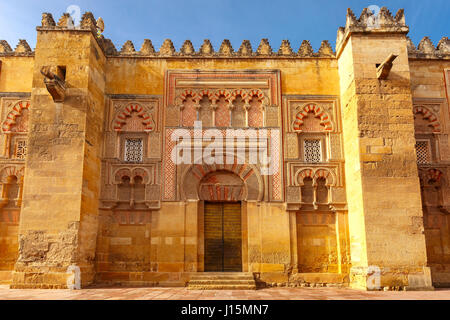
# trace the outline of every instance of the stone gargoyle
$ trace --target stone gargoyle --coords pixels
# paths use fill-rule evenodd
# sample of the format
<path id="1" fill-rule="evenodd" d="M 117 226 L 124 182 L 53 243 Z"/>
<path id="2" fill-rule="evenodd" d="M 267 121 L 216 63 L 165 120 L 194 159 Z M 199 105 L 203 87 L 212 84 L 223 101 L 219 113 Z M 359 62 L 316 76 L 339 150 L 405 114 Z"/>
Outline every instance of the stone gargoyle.
<path id="1" fill-rule="evenodd" d="M 47 89 L 55 102 L 63 102 L 65 97 L 65 92 L 66 88 L 65 83 L 65 79 L 58 75 L 55 67 L 47 66 L 43 66 L 40 71 L 44 78 L 44 84 L 46 85 Z"/>

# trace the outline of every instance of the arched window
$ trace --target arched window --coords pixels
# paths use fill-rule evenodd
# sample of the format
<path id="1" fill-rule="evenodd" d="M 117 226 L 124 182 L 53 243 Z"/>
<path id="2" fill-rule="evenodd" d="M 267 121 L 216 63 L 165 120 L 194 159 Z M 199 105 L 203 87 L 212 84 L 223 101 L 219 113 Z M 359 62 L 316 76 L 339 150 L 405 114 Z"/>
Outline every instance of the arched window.
<path id="1" fill-rule="evenodd" d="M 316 184 L 317 182 L 316 193 L 317 203 L 324 204 L 328 203 L 328 188 L 326 185 L 326 179 L 322 177 L 322 178 L 317 179 Z"/>
<path id="2" fill-rule="evenodd" d="M 232 126 L 235 127 L 243 127 L 245 124 L 245 102 L 241 95 L 237 95 L 233 102 L 232 119 Z"/>
<path id="3" fill-rule="evenodd" d="M 134 182 L 133 186 L 134 190 L 134 200 L 137 201 L 144 201 L 145 199 L 145 186 L 143 180 L 144 179 L 140 176 L 135 176 L 134 178 Z"/>
<path id="4" fill-rule="evenodd" d="M 121 182 L 118 186 L 118 199 L 121 201 L 129 201 L 131 198 L 131 188 L 130 177 L 127 176 L 123 176 Z"/>
<path id="5" fill-rule="evenodd" d="M 314 201 L 314 193 L 313 182 L 312 178 L 308 177 L 303 179 L 303 185 L 301 188 L 302 203 L 313 203 Z"/>

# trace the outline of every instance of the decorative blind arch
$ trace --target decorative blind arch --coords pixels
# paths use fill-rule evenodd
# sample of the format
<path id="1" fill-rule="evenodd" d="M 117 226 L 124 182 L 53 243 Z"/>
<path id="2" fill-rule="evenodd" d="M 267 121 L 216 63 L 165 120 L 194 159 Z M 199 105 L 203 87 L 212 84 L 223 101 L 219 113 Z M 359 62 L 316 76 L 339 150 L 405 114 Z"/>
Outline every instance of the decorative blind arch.
<path id="1" fill-rule="evenodd" d="M 26 109 L 28 110 L 30 106 L 29 102 L 22 101 L 18 101 L 13 107 L 11 111 L 7 114 L 6 119 L 3 123 L 2 125 L 2 129 L 4 133 L 8 133 L 11 132 L 11 129 L 14 124 L 16 124 L 16 118 L 22 115 L 23 110 Z"/>
<path id="2" fill-rule="evenodd" d="M 428 120 L 433 128 L 433 133 L 437 133 L 441 131 L 439 121 L 435 114 L 426 107 L 424 106 L 417 106 L 413 108 L 413 111 L 414 115 L 418 114 L 422 114 L 424 119 Z"/>
<path id="3" fill-rule="evenodd" d="M 113 127 L 115 131 L 122 131 L 123 126 L 127 123 L 127 119 L 131 117 L 133 112 L 136 112 L 139 117 L 142 118 L 142 123 L 144 126 L 144 131 L 149 132 L 154 131 L 155 123 L 152 117 L 140 104 L 136 103 L 130 103 L 125 107 L 117 113 L 113 123 Z"/>
<path id="4" fill-rule="evenodd" d="M 324 131 L 332 132 L 333 126 L 330 116 L 321 107 L 311 103 L 304 106 L 301 111 L 296 114 L 295 119 L 292 126 L 294 131 L 299 132 L 303 132 L 302 128 L 304 119 L 309 113 L 313 113 L 315 117 L 320 118 L 320 124 L 324 126 Z"/>

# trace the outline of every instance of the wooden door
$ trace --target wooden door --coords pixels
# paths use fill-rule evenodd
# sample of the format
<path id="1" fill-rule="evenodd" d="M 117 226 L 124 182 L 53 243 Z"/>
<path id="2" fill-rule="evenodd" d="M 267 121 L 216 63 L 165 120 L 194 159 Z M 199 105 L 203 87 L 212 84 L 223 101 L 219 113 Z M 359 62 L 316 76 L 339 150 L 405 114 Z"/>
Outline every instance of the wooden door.
<path id="1" fill-rule="evenodd" d="M 238 272 L 242 271 L 242 241 L 241 218 L 241 207 L 240 203 L 225 203 L 213 202 L 211 203 L 205 203 L 204 219 L 205 255 L 205 271 L 227 272 Z"/>

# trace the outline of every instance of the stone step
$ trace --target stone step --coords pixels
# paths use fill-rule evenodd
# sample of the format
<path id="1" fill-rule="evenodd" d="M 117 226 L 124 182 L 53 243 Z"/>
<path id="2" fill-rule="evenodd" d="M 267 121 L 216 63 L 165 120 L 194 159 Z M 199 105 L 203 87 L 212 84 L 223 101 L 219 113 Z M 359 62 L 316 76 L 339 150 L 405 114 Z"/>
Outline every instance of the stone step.
<path id="1" fill-rule="evenodd" d="M 253 273 L 251 272 L 198 272 L 193 274 L 194 275 L 225 275 L 238 276 L 240 275 L 253 276 Z"/>
<path id="2" fill-rule="evenodd" d="M 221 284 L 217 285 L 190 285 L 188 286 L 188 290 L 256 290 L 256 285 L 252 285 L 246 284 L 248 285 L 228 284 Z"/>
<path id="3" fill-rule="evenodd" d="M 253 273 L 245 272 L 205 272 L 203 273 L 197 273 L 192 275 L 188 284 L 188 289 L 193 290 L 256 290 L 256 283 L 254 279 Z"/>
<path id="4" fill-rule="evenodd" d="M 254 280 L 253 276 L 191 276 L 190 280 Z"/>
<path id="5" fill-rule="evenodd" d="M 224 280 L 213 280 L 209 279 L 207 280 L 191 280 L 189 281 L 189 285 L 200 285 L 219 284 L 240 284 L 244 285 L 247 284 L 251 284 L 249 285 L 255 284 L 255 280 L 254 279 L 242 280 L 234 280 L 236 279 L 228 280 L 230 279 Z"/>

